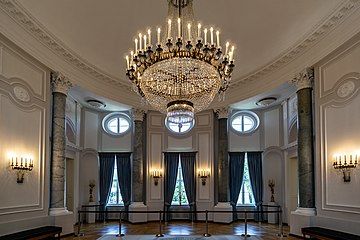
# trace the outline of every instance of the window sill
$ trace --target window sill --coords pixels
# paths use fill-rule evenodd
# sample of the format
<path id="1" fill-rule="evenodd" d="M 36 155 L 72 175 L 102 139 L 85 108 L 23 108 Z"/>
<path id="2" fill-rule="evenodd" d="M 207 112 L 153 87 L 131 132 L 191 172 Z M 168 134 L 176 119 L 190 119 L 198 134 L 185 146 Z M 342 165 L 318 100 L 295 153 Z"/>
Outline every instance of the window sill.
<path id="1" fill-rule="evenodd" d="M 121 204 L 110 204 L 106 205 L 107 208 L 111 207 L 109 208 L 114 207 L 124 207 L 124 205 L 123 204 L 119 205 Z"/>
<path id="2" fill-rule="evenodd" d="M 236 205 L 236 207 L 251 207 L 255 208 L 257 206 L 250 204 L 239 204 L 241 205 Z"/>

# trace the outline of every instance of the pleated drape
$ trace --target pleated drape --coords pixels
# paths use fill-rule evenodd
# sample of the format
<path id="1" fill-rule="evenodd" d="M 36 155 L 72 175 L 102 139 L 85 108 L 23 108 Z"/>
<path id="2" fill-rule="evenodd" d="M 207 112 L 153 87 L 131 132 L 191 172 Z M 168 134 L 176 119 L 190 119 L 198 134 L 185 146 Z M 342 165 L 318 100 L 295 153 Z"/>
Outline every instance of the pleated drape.
<path id="1" fill-rule="evenodd" d="M 190 209 L 192 211 L 196 211 L 196 188 L 195 167 L 196 153 L 194 152 L 190 152 L 186 153 L 180 153 L 182 171 L 184 184 L 187 198 L 189 203 Z M 190 214 L 190 220 L 196 220 L 196 214 Z"/>
<path id="2" fill-rule="evenodd" d="M 118 181 L 121 195 L 124 203 L 125 211 L 128 211 L 131 199 L 131 153 L 116 153 L 117 173 L 118 177 Z M 125 219 L 128 219 L 128 214 L 125 214 Z"/>
<path id="3" fill-rule="evenodd" d="M 229 152 L 229 168 L 230 174 L 229 178 L 230 200 L 230 204 L 231 204 L 234 211 L 236 211 L 237 202 L 238 200 L 241 189 L 242 183 L 243 183 L 244 167 L 245 152 Z M 233 220 L 237 220 L 237 213 L 233 213 Z"/>
<path id="4" fill-rule="evenodd" d="M 176 184 L 178 167 L 179 161 L 179 153 L 164 153 L 164 163 L 165 167 L 164 182 L 164 210 L 169 212 L 174 192 Z M 163 218 L 167 221 L 171 219 L 171 214 L 165 214 Z"/>
<path id="5" fill-rule="evenodd" d="M 262 211 L 263 188 L 262 164 L 262 152 L 248 152 L 247 155 L 249 172 L 251 184 L 256 205 L 256 210 L 261 211 Z M 254 216 L 254 220 L 257 221 L 263 221 L 263 214 L 262 212 L 260 213 L 255 213 Z"/>
<path id="6" fill-rule="evenodd" d="M 99 153 L 99 163 L 100 167 L 99 174 L 100 183 L 99 184 L 100 204 L 103 206 L 101 210 L 105 210 L 108 199 L 110 194 L 114 171 L 115 155 L 114 153 Z M 102 221 L 106 218 L 105 214 L 101 214 L 100 217 Z"/>

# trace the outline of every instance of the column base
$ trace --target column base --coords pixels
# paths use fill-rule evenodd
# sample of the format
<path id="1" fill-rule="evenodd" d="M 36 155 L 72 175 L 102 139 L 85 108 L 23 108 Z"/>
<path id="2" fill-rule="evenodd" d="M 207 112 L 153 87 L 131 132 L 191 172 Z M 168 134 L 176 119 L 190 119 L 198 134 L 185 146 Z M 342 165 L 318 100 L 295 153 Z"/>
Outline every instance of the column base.
<path id="1" fill-rule="evenodd" d="M 229 213 L 214 213 L 213 220 L 214 222 L 225 223 L 231 223 L 233 220 L 232 206 L 231 205 L 229 202 L 217 202 L 219 203 L 215 206 L 214 207 L 214 211 L 229 211 Z"/>
<path id="2" fill-rule="evenodd" d="M 53 217 L 53 222 L 55 226 L 63 227 L 62 228 L 62 235 L 70 234 L 74 233 L 74 221 L 73 212 L 69 211 L 65 208 L 50 208 L 49 216 Z"/>
<path id="3" fill-rule="evenodd" d="M 129 213 L 129 221 L 132 223 L 138 223 L 147 222 L 147 213 Z M 132 202 L 129 207 L 129 211 L 147 211 L 147 206 L 142 202 Z"/>
<path id="4" fill-rule="evenodd" d="M 315 225 L 314 224 L 316 213 L 316 209 L 314 208 L 297 208 L 296 210 L 291 212 L 290 219 L 290 234 L 296 235 L 298 236 L 302 236 L 301 229 L 302 228 L 307 227 Z"/>

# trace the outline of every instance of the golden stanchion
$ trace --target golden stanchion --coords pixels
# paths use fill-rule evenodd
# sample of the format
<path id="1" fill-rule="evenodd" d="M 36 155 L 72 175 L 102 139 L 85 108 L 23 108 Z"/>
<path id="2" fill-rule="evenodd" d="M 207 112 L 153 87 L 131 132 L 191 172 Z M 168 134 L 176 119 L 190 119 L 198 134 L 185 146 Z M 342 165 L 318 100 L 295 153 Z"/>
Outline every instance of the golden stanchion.
<path id="1" fill-rule="evenodd" d="M 161 210 L 159 213 L 159 233 L 155 235 L 157 236 L 155 237 L 164 237 L 164 234 L 162 232 L 162 227 L 161 214 Z M 165 217 L 165 212 L 164 215 Z"/>
<path id="2" fill-rule="evenodd" d="M 245 209 L 245 233 L 240 236 L 242 236 L 246 238 L 251 236 L 247 233 L 247 212 Z"/>
<path id="3" fill-rule="evenodd" d="M 119 221 L 119 225 L 118 234 L 115 236 L 120 237 L 124 236 L 123 232 L 122 234 L 122 211 L 120 212 Z"/>
<path id="4" fill-rule="evenodd" d="M 206 232 L 202 235 L 205 237 L 210 237 L 211 235 L 210 233 L 209 235 L 208 228 L 208 210 L 205 211 L 206 217 L 206 222 L 205 220 L 206 228 Z"/>
<path id="5" fill-rule="evenodd" d="M 78 210 L 78 223 L 77 234 L 74 236 L 79 237 L 84 236 L 84 233 L 79 232 L 81 231 L 81 225 L 82 223 L 81 218 L 81 214 Z"/>
<path id="6" fill-rule="evenodd" d="M 282 215 L 282 211 L 281 206 L 278 206 L 278 210 L 279 226 L 279 233 L 276 235 L 281 238 L 286 237 L 287 237 L 287 235 L 283 233 L 283 228 Z"/>

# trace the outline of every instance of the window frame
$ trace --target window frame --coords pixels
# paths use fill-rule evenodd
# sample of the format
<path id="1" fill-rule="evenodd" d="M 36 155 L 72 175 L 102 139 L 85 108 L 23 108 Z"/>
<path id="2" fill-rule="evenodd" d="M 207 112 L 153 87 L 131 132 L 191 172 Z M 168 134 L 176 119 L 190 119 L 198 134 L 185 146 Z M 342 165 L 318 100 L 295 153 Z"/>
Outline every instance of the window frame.
<path id="1" fill-rule="evenodd" d="M 193 120 L 190 124 L 191 124 L 190 128 L 187 130 L 183 132 L 177 132 L 171 129 L 169 125 L 170 124 L 172 124 L 167 120 L 169 119 L 165 118 L 165 124 L 166 128 L 170 133 L 175 135 L 177 136 L 181 136 L 185 135 L 193 130 L 195 126 L 195 117 Z"/>
<path id="2" fill-rule="evenodd" d="M 132 127 L 132 123 L 131 119 L 127 114 L 119 112 L 116 112 L 108 114 L 103 118 L 102 123 L 102 127 L 103 131 L 109 135 L 114 136 L 121 136 L 125 135 L 131 131 Z M 123 132 L 116 133 L 110 130 L 108 126 L 109 122 L 113 120 L 114 119 L 118 119 L 118 126 L 120 123 L 120 118 L 124 119 L 128 122 L 129 126 L 127 130 Z M 118 127 L 119 129 L 119 126 Z"/>
<path id="3" fill-rule="evenodd" d="M 231 130 L 237 134 L 242 135 L 248 135 L 253 133 L 257 131 L 260 125 L 260 120 L 258 115 L 254 112 L 246 110 L 241 110 L 243 111 L 239 111 L 232 115 L 229 122 L 230 128 Z M 240 131 L 234 128 L 232 122 L 239 117 L 249 117 L 254 122 L 254 126 L 250 129 L 246 131 Z M 243 127 L 243 120 L 242 118 L 242 129 Z"/>

